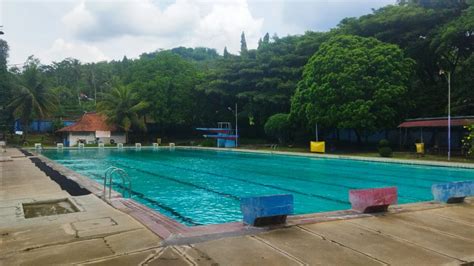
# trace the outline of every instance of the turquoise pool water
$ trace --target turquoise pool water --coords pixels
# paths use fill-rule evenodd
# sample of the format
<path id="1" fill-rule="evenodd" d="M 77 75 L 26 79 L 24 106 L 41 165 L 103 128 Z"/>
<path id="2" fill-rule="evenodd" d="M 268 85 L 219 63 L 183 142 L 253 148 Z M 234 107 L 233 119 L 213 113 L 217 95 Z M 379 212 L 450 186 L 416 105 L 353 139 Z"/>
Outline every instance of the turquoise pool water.
<path id="1" fill-rule="evenodd" d="M 399 203 L 407 203 L 432 200 L 430 188 L 433 183 L 466 180 L 474 180 L 474 170 L 442 167 L 417 166 L 398 164 L 367 162 L 349 160 L 221 151 L 177 149 L 172 151 L 165 149 L 152 150 L 143 148 L 139 151 L 134 149 L 118 150 L 114 149 L 54 150 L 44 150 L 43 155 L 73 170 L 100 182 L 106 168 L 113 166 L 123 168 L 129 175 L 132 181 L 133 199 L 187 225 L 197 225 L 221 223 L 241 220 L 239 199 L 245 196 L 279 194 L 293 194 L 295 201 L 295 213 L 300 214 L 349 209 L 348 194 L 349 189 L 370 188 L 392 186 L 397 186 L 399 190 Z M 122 191 L 119 185 L 115 190 Z"/>

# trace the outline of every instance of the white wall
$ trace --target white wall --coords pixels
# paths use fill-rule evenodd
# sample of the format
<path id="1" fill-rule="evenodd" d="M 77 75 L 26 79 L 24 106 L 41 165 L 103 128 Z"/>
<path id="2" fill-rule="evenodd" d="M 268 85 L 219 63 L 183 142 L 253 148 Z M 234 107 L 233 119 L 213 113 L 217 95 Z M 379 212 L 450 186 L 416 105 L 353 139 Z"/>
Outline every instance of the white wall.
<path id="1" fill-rule="evenodd" d="M 95 132 L 69 132 L 67 137 L 69 142 L 70 147 L 71 146 L 76 146 L 79 140 L 85 140 L 87 144 L 95 144 L 96 142 L 96 137 Z M 111 136 L 109 139 L 108 137 L 100 138 L 98 140 L 106 144 L 110 144 L 110 139 L 114 139 L 115 143 L 125 143 L 126 139 L 125 133 L 119 132 L 112 132 Z"/>

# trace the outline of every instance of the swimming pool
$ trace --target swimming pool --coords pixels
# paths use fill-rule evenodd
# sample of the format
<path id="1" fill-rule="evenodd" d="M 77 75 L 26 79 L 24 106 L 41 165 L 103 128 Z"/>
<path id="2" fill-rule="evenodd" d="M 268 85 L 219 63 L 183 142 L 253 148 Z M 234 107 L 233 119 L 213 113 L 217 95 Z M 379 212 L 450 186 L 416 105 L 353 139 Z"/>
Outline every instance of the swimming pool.
<path id="1" fill-rule="evenodd" d="M 130 149 L 85 149 L 43 150 L 43 155 L 77 172 L 102 183 L 104 171 L 110 166 L 122 167 L 129 175 L 132 181 L 132 198 L 141 203 L 189 226 L 241 221 L 240 198 L 248 196 L 279 194 L 293 194 L 295 203 L 295 214 L 302 214 L 349 209 L 348 193 L 349 189 L 371 188 L 391 186 L 397 186 L 399 193 L 399 203 L 406 203 L 432 200 L 431 184 L 451 181 L 474 180 L 474 170 L 468 169 L 370 162 L 351 160 L 225 151 L 189 149 L 178 148 L 171 150 L 164 148 L 155 150 L 144 148 L 140 150 Z M 120 183 L 116 182 L 115 190 L 121 191 Z"/>

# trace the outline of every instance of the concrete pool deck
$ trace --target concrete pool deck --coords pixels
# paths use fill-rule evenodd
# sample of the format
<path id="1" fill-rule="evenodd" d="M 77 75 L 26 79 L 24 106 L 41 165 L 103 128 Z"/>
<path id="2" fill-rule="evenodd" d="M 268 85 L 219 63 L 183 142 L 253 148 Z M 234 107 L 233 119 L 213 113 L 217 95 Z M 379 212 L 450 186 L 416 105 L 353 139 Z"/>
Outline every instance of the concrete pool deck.
<path id="1" fill-rule="evenodd" d="M 375 216 L 369 215 L 352 219 L 323 219 L 324 214 L 300 217 L 305 223 L 272 230 L 210 240 L 205 239 L 192 244 L 166 242 L 131 216 L 109 205 L 93 194 L 81 196 L 71 196 L 34 165 L 31 160 L 15 149 L 9 149 L 1 156 L 9 160 L 0 160 L 0 265 L 47 265 L 70 264 L 123 265 L 311 265 L 319 264 L 328 265 L 438 265 L 443 264 L 462 265 L 474 265 L 474 198 L 467 199 L 466 203 L 451 205 L 421 203 L 408 205 L 402 212 L 397 205 L 388 214 Z M 68 199 L 81 211 L 73 213 L 24 219 L 21 204 L 54 199 Z"/>

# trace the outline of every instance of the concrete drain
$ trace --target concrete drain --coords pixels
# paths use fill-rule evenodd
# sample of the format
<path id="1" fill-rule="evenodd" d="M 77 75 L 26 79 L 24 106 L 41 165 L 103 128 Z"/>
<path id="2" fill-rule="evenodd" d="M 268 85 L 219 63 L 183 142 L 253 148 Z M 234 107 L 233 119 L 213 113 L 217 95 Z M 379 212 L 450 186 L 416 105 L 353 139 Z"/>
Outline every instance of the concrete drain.
<path id="1" fill-rule="evenodd" d="M 55 200 L 45 201 L 30 203 L 24 203 L 22 204 L 24 216 L 26 218 L 31 218 L 45 216 L 50 216 L 54 215 L 72 213 L 80 211 L 73 203 L 71 203 L 69 199 L 61 199 L 59 200 Z"/>

